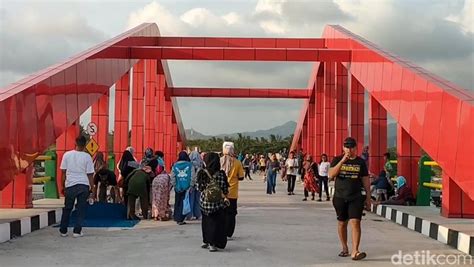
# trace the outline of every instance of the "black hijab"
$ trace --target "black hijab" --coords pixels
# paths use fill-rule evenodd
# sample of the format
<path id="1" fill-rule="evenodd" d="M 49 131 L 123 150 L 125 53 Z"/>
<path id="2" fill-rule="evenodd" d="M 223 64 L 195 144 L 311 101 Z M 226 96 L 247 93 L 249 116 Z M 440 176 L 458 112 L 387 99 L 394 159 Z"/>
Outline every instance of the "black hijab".
<path id="1" fill-rule="evenodd" d="M 181 151 L 178 156 L 178 161 L 186 161 L 190 162 L 191 161 L 187 152 L 185 151 Z"/>
<path id="2" fill-rule="evenodd" d="M 134 157 L 133 156 L 130 151 L 126 150 L 125 150 L 122 155 L 119 167 L 119 168 L 122 172 L 128 165 L 128 162 L 131 161 L 135 161 Z"/>
<path id="3" fill-rule="evenodd" d="M 211 175 L 213 175 L 219 171 L 221 170 L 220 159 L 219 155 L 217 153 L 211 152 L 212 153 L 207 153 L 204 158 L 204 161 L 206 168 Z"/>

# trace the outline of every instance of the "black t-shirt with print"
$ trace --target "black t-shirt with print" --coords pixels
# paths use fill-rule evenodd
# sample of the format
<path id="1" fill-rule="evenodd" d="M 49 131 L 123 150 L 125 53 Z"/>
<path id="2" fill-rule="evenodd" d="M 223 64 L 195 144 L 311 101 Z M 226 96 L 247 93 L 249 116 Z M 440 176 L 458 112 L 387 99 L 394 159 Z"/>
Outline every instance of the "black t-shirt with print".
<path id="1" fill-rule="evenodd" d="M 361 196 L 361 189 L 363 185 L 362 181 L 362 177 L 368 176 L 368 172 L 366 164 L 364 160 L 360 157 L 356 157 L 355 159 L 349 159 L 342 165 L 339 173 L 336 178 L 335 183 L 335 197 L 342 198 L 346 200 L 352 200 L 357 198 Z M 330 166 L 333 167 L 337 165 L 341 160 L 344 156 L 338 156 L 333 159 Z"/>

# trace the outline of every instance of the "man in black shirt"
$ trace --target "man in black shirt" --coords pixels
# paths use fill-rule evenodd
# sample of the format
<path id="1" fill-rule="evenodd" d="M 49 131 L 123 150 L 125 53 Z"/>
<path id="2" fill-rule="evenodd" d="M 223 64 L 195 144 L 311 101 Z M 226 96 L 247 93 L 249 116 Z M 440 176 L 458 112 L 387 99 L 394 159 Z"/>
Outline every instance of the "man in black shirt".
<path id="1" fill-rule="evenodd" d="M 114 203 L 116 203 L 116 192 L 118 192 L 116 177 L 115 173 L 105 168 L 104 168 L 100 170 L 94 175 L 94 184 L 93 193 L 94 199 L 97 195 L 98 190 L 98 194 L 99 202 L 107 203 L 107 192 L 108 186 L 113 186 L 110 190 L 110 195 Z"/>
<path id="2" fill-rule="evenodd" d="M 361 228 L 360 223 L 364 207 L 364 202 L 368 209 L 371 203 L 370 192 L 370 186 L 367 167 L 363 159 L 357 156 L 356 141 L 353 137 L 349 137 L 344 140 L 343 155 L 334 158 L 329 169 L 329 177 L 335 179 L 335 193 L 333 199 L 333 204 L 336 211 L 338 223 L 338 233 L 342 246 L 342 250 L 339 256 L 344 257 L 350 256 L 347 244 L 347 224 L 350 223 L 352 230 L 352 251 L 351 255 L 353 260 L 360 260 L 366 257 L 366 252 L 359 252 L 359 247 L 361 235 Z M 366 191 L 370 193 L 366 194 L 365 200 L 361 193 L 362 185 Z"/>

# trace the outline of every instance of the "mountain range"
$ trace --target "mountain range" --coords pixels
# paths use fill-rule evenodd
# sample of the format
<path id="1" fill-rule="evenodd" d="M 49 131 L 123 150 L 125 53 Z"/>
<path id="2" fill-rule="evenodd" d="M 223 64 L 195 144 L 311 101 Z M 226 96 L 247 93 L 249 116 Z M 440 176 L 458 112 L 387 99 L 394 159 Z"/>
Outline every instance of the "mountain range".
<path id="1" fill-rule="evenodd" d="M 258 137 L 259 138 L 263 137 L 267 138 L 271 135 L 280 136 L 283 138 L 287 137 L 293 134 L 297 124 L 295 121 L 289 121 L 281 125 L 265 130 L 259 130 L 251 132 L 242 132 L 241 134 L 244 136 L 248 136 L 252 138 Z M 215 136 L 212 136 L 203 134 L 193 129 L 185 129 L 187 140 L 208 140 Z M 396 145 L 396 137 L 397 123 L 390 123 L 387 125 L 388 137 L 388 146 L 392 147 Z M 214 137 L 221 138 L 228 137 L 233 138 L 237 138 L 239 133 L 231 133 L 227 134 L 219 134 Z M 365 143 L 368 143 L 368 125 L 366 125 L 365 139 Z"/>

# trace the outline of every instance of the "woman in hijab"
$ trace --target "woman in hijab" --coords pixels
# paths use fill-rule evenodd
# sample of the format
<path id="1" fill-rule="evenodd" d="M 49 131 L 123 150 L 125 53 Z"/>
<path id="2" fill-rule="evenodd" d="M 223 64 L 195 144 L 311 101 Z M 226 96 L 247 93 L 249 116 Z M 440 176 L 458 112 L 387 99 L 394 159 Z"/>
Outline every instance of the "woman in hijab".
<path id="1" fill-rule="evenodd" d="M 397 179 L 397 194 L 389 200 L 380 202 L 377 203 L 388 205 L 406 205 L 407 203 L 415 200 L 412 193 L 411 189 L 406 183 L 406 179 L 402 176 L 398 176 Z"/>
<path id="2" fill-rule="evenodd" d="M 207 249 L 211 252 L 217 251 L 217 249 L 224 249 L 227 243 L 226 219 L 225 208 L 229 205 L 229 201 L 226 197 L 228 193 L 228 184 L 226 174 L 221 168 L 219 155 L 215 153 L 209 153 L 205 155 L 204 160 L 205 170 L 203 169 L 198 173 L 197 177 L 198 189 L 202 192 L 200 198 L 200 206 L 202 214 L 202 229 L 203 241 L 202 248 Z M 209 197 L 209 192 L 213 186 L 217 185 L 221 192 L 222 198 L 217 201 L 212 201 Z"/>
<path id="3" fill-rule="evenodd" d="M 187 219 L 192 220 L 196 220 L 200 219 L 201 215 L 200 206 L 199 208 L 200 195 L 200 191 L 198 190 L 197 189 L 196 185 L 190 188 L 189 197 L 191 211 L 189 215 L 188 213 Z M 199 171 L 204 167 L 204 164 L 199 152 L 195 151 L 192 151 L 189 156 L 194 170 L 194 175 L 196 176 Z M 196 181 L 198 177 L 193 177 L 193 180 Z"/>
<path id="4" fill-rule="evenodd" d="M 156 169 L 156 176 L 152 183 L 152 217 L 156 220 L 166 221 L 170 219 L 170 209 L 168 203 L 169 202 L 171 185 L 170 181 L 170 177 L 165 170 L 164 162 L 162 158 L 158 156 L 158 166 Z"/>
<path id="5" fill-rule="evenodd" d="M 178 156 L 177 162 L 173 164 L 171 172 L 171 183 L 175 190 L 175 196 L 174 213 L 173 211 L 174 219 L 178 225 L 183 225 L 187 223 L 184 220 L 187 214 L 183 214 L 183 200 L 185 199 L 186 193 L 189 189 L 193 187 L 195 183 L 194 176 L 195 178 L 194 170 L 193 166 L 188 155 L 186 151 L 181 151 Z"/>
<path id="6" fill-rule="evenodd" d="M 137 168 L 139 168 L 139 164 L 136 161 L 132 154 L 129 150 L 125 150 L 122 155 L 120 162 L 118 164 L 118 168 L 121 178 L 119 178 L 119 184 L 122 184 L 123 191 L 122 194 L 122 199 L 124 200 L 124 204 L 127 205 L 127 198 L 128 182 L 127 177 L 131 172 Z"/>
<path id="7" fill-rule="evenodd" d="M 268 194 L 276 193 L 275 189 L 276 185 L 276 179 L 277 173 L 280 169 L 280 164 L 277 159 L 276 154 L 272 153 L 271 158 L 267 163 L 266 170 L 267 193 Z"/>

